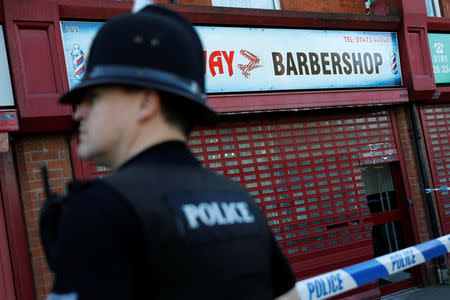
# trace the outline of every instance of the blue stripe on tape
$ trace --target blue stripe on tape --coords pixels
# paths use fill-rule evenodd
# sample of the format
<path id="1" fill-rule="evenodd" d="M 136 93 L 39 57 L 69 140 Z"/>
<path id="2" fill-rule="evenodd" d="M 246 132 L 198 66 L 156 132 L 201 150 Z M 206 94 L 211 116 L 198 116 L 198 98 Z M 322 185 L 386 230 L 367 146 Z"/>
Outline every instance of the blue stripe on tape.
<path id="1" fill-rule="evenodd" d="M 342 269 L 353 277 L 356 282 L 358 286 L 360 286 L 371 281 L 390 275 L 384 265 L 380 264 L 379 262 L 374 259 L 368 261 L 347 267 Z"/>
<path id="2" fill-rule="evenodd" d="M 47 298 L 46 300 L 77 300 L 78 298 L 78 294 L 76 293 L 60 294 L 50 293 Z"/>
<path id="3" fill-rule="evenodd" d="M 435 239 L 436 240 L 431 240 L 427 242 L 420 244 L 419 244 L 414 247 L 419 250 L 423 255 L 426 261 L 431 259 L 447 253 L 447 249 L 444 244 L 442 244 L 439 240 Z"/>

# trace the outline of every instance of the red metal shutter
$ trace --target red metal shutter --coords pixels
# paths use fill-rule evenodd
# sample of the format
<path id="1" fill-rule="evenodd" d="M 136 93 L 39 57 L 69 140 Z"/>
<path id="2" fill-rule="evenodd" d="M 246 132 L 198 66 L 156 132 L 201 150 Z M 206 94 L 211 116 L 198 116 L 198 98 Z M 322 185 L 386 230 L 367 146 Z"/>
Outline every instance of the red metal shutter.
<path id="1" fill-rule="evenodd" d="M 450 145 L 449 141 L 450 121 L 450 105 L 434 105 L 432 106 L 424 106 L 421 110 L 421 115 L 423 128 L 431 171 L 434 188 L 446 187 L 450 185 Z M 436 191 L 435 195 L 438 204 L 442 227 L 444 234 L 450 234 L 450 195 L 448 191 Z"/>
<path id="2" fill-rule="evenodd" d="M 263 210 L 278 242 L 289 259 L 298 279 L 357 262 L 373 257 L 371 233 L 372 225 L 360 165 L 398 160 L 397 151 L 389 112 L 382 111 L 375 113 L 364 113 L 349 115 L 308 118 L 300 117 L 278 118 L 259 120 L 248 117 L 213 128 L 200 128 L 193 132 L 189 141 L 190 148 L 206 166 L 239 182 L 246 188 Z"/>
<path id="3" fill-rule="evenodd" d="M 275 114 L 269 119 L 258 119 L 256 115 L 243 117 L 236 121 L 230 121 L 216 127 L 201 127 L 194 131 L 189 140 L 190 149 L 204 165 L 239 182 L 247 189 L 263 210 L 278 242 L 289 259 L 298 279 L 307 277 L 372 258 L 373 252 L 371 233 L 372 225 L 361 170 L 362 165 L 395 161 L 399 160 L 390 114 L 386 111 L 339 115 L 328 115 L 317 117 L 287 117 Z M 110 171 L 91 163 L 85 165 L 89 177 L 98 177 Z"/>

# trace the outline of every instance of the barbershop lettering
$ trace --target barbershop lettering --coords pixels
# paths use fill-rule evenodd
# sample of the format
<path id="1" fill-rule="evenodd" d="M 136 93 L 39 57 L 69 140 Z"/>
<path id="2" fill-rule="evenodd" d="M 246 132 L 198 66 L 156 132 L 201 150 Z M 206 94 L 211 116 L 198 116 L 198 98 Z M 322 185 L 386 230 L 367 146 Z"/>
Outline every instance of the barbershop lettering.
<path id="1" fill-rule="evenodd" d="M 250 211 L 246 202 L 233 202 L 229 203 L 225 202 L 202 202 L 198 204 L 184 204 L 181 208 L 186 218 L 190 229 L 198 229 L 201 225 L 209 227 L 214 226 L 219 226 L 244 223 L 254 223 L 255 219 Z"/>
<path id="2" fill-rule="evenodd" d="M 272 52 L 273 69 L 276 76 L 285 75 L 331 75 L 344 74 L 348 75 L 355 74 L 380 74 L 380 67 L 383 63 L 383 59 L 381 53 L 352 53 L 346 52 L 342 53 L 332 52 L 322 52 L 318 53 L 314 52 L 289 52 L 285 53 L 276 52 Z"/>
<path id="3" fill-rule="evenodd" d="M 413 254 L 413 250 L 407 250 L 398 254 L 392 255 L 390 256 L 392 271 L 398 271 L 402 269 L 410 267 L 416 264 L 415 255 Z"/>
<path id="4" fill-rule="evenodd" d="M 329 275 L 325 277 L 321 277 L 307 283 L 308 290 L 309 294 L 309 299 L 313 299 L 313 297 L 320 298 L 337 292 L 343 290 L 343 282 L 342 278 L 341 273 L 336 273 L 338 274 Z"/>
<path id="5" fill-rule="evenodd" d="M 290 76 L 333 75 L 376 74 L 380 74 L 380 68 L 384 62 L 381 54 L 377 53 L 363 52 L 365 53 L 345 52 L 341 53 L 335 52 L 271 52 L 274 76 L 279 76 L 283 75 Z M 233 77 L 236 73 L 233 69 L 243 65 L 238 64 L 240 57 L 236 63 L 235 51 L 226 51 L 220 50 L 208 51 L 204 50 L 205 74 L 210 74 L 213 78 L 219 75 L 227 77 Z"/>
<path id="6" fill-rule="evenodd" d="M 232 64 L 233 66 L 234 52 L 236 51 L 219 51 L 217 50 L 210 53 L 204 50 L 204 55 L 205 69 L 204 71 L 205 73 L 209 72 L 214 78 L 218 74 L 225 74 L 223 70 L 227 70 L 229 77 L 233 76 L 233 69 Z"/>

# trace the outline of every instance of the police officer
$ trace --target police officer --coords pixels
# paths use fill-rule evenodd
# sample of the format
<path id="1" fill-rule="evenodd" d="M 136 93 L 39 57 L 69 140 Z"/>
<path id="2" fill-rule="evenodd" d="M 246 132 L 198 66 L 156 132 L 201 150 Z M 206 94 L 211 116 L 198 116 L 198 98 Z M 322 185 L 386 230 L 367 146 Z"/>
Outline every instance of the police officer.
<path id="1" fill-rule="evenodd" d="M 41 218 L 42 239 L 50 265 L 55 273 L 55 282 L 49 299 L 270 299 L 278 297 L 297 297 L 294 287 L 295 278 L 286 260 L 275 241 L 261 211 L 240 185 L 201 166 L 186 147 L 187 138 L 193 126 L 200 124 L 208 124 L 216 118 L 215 112 L 205 104 L 203 49 L 192 24 L 176 12 L 158 5 L 149 5 L 136 13 L 118 16 L 105 23 L 96 36 L 91 47 L 85 76 L 80 84 L 62 97 L 60 103 L 78 105 L 73 117 L 80 124 L 78 153 L 80 157 L 112 168 L 112 175 L 83 184 L 73 183 L 55 211 L 61 208 L 62 214 L 43 214 Z"/>

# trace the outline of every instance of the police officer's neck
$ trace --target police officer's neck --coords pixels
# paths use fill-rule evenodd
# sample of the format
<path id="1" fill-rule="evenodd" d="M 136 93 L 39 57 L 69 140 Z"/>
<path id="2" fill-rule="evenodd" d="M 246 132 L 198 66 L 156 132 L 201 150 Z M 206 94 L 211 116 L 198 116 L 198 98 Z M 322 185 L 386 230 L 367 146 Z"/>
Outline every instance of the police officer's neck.
<path id="1" fill-rule="evenodd" d="M 135 156 L 151 147 L 168 141 L 179 141 L 185 143 L 187 142 L 187 137 L 183 134 L 181 130 L 165 122 L 155 122 L 151 124 L 145 124 L 135 132 L 134 138 L 130 139 L 127 145 L 117 159 L 115 163 L 112 164 L 112 168 L 116 169 Z"/>

